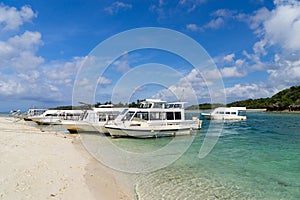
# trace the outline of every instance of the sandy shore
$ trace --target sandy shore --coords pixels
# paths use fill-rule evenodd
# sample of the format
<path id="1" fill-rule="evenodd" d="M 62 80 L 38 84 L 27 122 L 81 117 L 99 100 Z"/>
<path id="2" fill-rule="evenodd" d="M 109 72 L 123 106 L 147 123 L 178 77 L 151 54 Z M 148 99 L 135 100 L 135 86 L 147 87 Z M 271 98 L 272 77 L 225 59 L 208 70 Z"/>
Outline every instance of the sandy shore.
<path id="1" fill-rule="evenodd" d="M 88 200 L 99 199 L 122 199 L 126 200 L 133 199 L 133 194 L 128 183 L 125 175 L 114 171 L 97 162 L 82 146 L 78 135 L 67 135 L 57 132 L 43 132 L 36 128 L 28 125 L 26 122 L 22 121 L 15 122 L 15 118 L 0 117 L 0 199 L 23 199 L 68 199 L 79 200 L 84 199 Z"/>

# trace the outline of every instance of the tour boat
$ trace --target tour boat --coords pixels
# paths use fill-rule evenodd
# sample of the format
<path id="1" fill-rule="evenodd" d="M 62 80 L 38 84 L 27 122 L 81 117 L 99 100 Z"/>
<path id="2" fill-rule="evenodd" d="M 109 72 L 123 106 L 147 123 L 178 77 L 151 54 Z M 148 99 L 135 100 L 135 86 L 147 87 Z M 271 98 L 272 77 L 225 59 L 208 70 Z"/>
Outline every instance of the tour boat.
<path id="1" fill-rule="evenodd" d="M 32 121 L 32 119 L 33 117 L 42 115 L 46 110 L 47 112 L 47 109 L 37 108 L 31 108 L 25 113 L 21 113 L 20 110 L 18 110 L 19 112 L 14 113 L 16 114 L 12 114 L 26 121 Z"/>
<path id="2" fill-rule="evenodd" d="M 108 131 L 112 137 L 120 137 L 125 136 L 142 138 L 153 137 L 173 136 L 178 135 L 183 135 L 190 134 L 193 129 L 201 129 L 201 121 L 196 117 L 190 120 L 185 120 L 185 113 L 184 106 L 185 102 L 181 102 L 167 103 L 164 101 L 157 99 L 147 99 L 143 102 L 141 102 L 141 106 L 138 108 L 125 108 L 114 121 L 114 123 L 112 124 L 105 125 L 105 127 Z"/>
<path id="3" fill-rule="evenodd" d="M 210 113 L 201 113 L 201 115 L 207 119 L 214 120 L 245 120 L 247 119 L 246 112 L 246 107 L 219 107 L 215 109 Z"/>
<path id="4" fill-rule="evenodd" d="M 75 120 L 79 120 L 80 116 L 83 112 L 82 110 L 48 110 L 43 113 L 43 114 L 35 116 L 32 116 L 31 119 L 33 121 L 40 125 L 56 125 L 61 124 L 61 120 L 68 120 L 72 121 Z"/>
<path id="5" fill-rule="evenodd" d="M 108 132 L 104 126 L 113 120 L 114 120 L 119 113 L 124 109 L 122 108 L 114 108 L 112 104 L 108 104 L 110 105 L 102 105 L 98 108 L 94 108 L 91 110 L 86 110 L 81 116 L 79 120 L 74 121 L 66 120 L 62 120 L 61 123 L 70 133 L 87 132 L 93 132 L 108 133 Z"/>

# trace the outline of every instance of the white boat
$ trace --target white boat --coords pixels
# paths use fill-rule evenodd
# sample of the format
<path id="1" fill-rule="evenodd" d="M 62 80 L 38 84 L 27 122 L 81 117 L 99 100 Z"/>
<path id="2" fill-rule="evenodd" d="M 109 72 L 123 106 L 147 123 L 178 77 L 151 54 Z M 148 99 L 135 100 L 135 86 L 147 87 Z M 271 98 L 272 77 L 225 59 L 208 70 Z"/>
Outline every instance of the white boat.
<path id="1" fill-rule="evenodd" d="M 32 116 L 31 119 L 33 121 L 40 125 L 56 125 L 61 124 L 61 121 L 64 120 L 71 120 L 69 121 L 75 120 L 79 120 L 80 117 L 83 112 L 82 110 L 48 110 L 43 113 L 43 114 L 35 116 Z"/>
<path id="2" fill-rule="evenodd" d="M 110 124 L 105 126 L 105 127 L 109 132 L 112 137 L 119 137 L 126 136 L 143 138 L 152 137 L 159 137 L 168 136 L 183 135 L 190 134 L 193 129 L 201 129 L 201 122 L 198 118 L 194 118 L 190 120 L 186 120 L 185 117 L 184 102 L 176 102 L 167 104 L 166 101 L 163 101 L 155 99 L 146 99 L 146 101 L 142 102 L 140 108 L 127 108 L 122 111 L 119 116 L 115 119 L 114 124 Z"/>
<path id="3" fill-rule="evenodd" d="M 245 120 L 247 119 L 246 112 L 246 107 L 219 107 L 215 109 L 210 113 L 201 113 L 201 115 L 207 119 L 214 120 Z"/>
<path id="4" fill-rule="evenodd" d="M 14 115 L 18 116 L 20 118 L 26 121 L 32 121 L 32 119 L 33 117 L 42 115 L 46 110 L 47 112 L 47 109 L 37 108 L 31 108 L 25 113 L 21 113 L 20 110 L 18 110 L 19 112 L 16 114 L 18 115 L 14 114 Z"/>
<path id="5" fill-rule="evenodd" d="M 109 104 L 110 105 L 102 105 L 98 108 L 93 108 L 93 110 L 85 110 L 80 119 L 76 121 L 64 120 L 61 121 L 61 124 L 65 126 L 67 130 L 71 133 L 90 132 L 95 132 L 108 133 L 108 132 L 105 127 L 105 125 L 109 123 L 116 118 L 116 116 L 124 109 L 122 108 L 114 108 L 113 105 Z"/>

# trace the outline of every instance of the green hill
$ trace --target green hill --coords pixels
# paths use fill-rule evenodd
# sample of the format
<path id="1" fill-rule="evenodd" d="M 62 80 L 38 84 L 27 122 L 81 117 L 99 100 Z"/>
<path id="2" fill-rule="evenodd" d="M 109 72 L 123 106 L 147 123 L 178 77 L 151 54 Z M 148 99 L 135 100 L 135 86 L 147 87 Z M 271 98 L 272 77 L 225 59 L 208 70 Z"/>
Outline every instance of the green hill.
<path id="1" fill-rule="evenodd" d="M 294 86 L 287 89 L 281 91 L 269 98 L 250 99 L 239 101 L 233 102 L 226 105 L 228 108 L 229 107 L 246 107 L 249 109 L 261 109 L 263 108 L 268 110 L 269 111 L 281 111 L 285 110 L 294 111 L 300 111 L 300 86 Z M 224 106 L 226 106 L 225 105 L 219 104 L 213 104 L 203 103 L 205 104 L 193 105 L 188 107 L 187 109 L 213 109 L 217 107 Z"/>
<path id="2" fill-rule="evenodd" d="M 252 109 L 259 108 L 265 108 L 269 111 L 281 111 L 286 110 L 295 111 L 295 110 L 299 111 L 300 109 L 300 86 L 293 86 L 293 87 L 281 91 L 274 95 L 270 98 L 250 99 L 234 102 L 226 105 L 229 106 L 244 106 L 248 108 L 254 108 Z"/>

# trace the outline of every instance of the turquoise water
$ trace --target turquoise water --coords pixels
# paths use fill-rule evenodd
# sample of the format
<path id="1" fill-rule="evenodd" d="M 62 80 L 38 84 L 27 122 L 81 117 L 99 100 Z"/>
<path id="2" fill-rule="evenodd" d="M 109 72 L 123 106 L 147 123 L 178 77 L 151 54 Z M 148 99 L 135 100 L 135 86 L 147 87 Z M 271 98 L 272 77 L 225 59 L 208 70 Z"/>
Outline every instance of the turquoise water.
<path id="1" fill-rule="evenodd" d="M 203 127 L 200 132 L 196 134 L 193 143 L 183 156 L 170 166 L 151 173 L 136 175 L 135 180 L 135 185 L 136 199 L 251 199 L 300 199 L 300 115 L 294 114 L 247 113 L 248 119 L 245 121 L 225 122 L 221 136 L 211 152 L 203 159 L 197 157 L 208 127 L 208 121 L 203 121 Z M 119 145 L 137 151 L 140 149 L 149 149 L 167 144 L 171 138 L 159 138 L 161 139 L 147 140 L 118 139 L 113 142 Z"/>
<path id="2" fill-rule="evenodd" d="M 198 156 L 200 148 L 203 143 L 209 127 L 209 121 L 203 121 L 202 129 L 191 136 L 187 136 L 175 137 L 181 140 L 193 138 L 193 142 L 182 156 L 172 164 L 159 170 L 149 173 L 132 175 L 136 199 L 150 200 L 155 199 L 192 199 L 295 199 L 300 199 L 300 114 L 279 114 L 258 112 L 256 113 L 247 113 L 247 121 L 231 121 L 225 122 L 221 135 L 213 149 L 205 158 L 201 159 Z M 145 153 L 155 151 L 169 144 L 175 138 L 139 139 L 124 138 L 114 139 L 104 137 L 98 134 L 91 135 L 87 134 L 91 141 L 98 141 L 104 138 L 109 140 L 113 144 L 126 151 L 136 153 Z M 95 143 L 95 149 L 97 152 L 98 143 Z M 158 162 L 162 161 L 158 157 Z M 193 112 L 191 115 L 198 114 Z"/>

